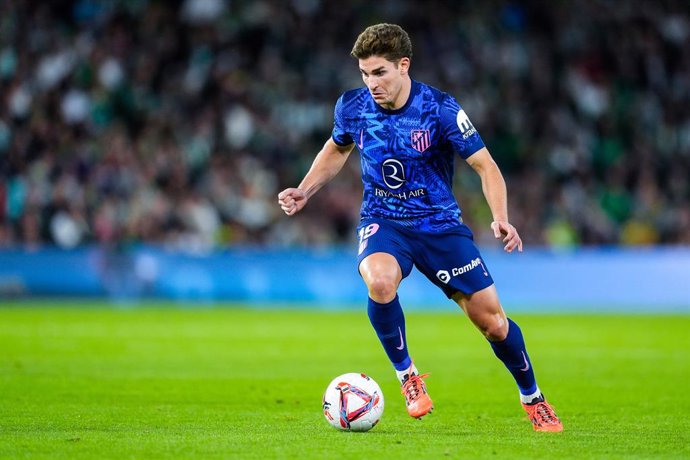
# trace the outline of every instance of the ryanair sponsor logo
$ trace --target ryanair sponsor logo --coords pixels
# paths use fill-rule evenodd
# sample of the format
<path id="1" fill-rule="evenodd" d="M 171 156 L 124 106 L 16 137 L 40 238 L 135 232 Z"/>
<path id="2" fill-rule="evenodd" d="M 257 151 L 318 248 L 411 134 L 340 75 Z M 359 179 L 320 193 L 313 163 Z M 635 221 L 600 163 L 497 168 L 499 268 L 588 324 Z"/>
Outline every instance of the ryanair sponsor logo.
<path id="1" fill-rule="evenodd" d="M 385 183 L 389 188 L 394 190 L 400 188 L 406 181 L 404 168 L 401 162 L 395 159 L 386 159 L 382 165 L 382 176 Z"/>
<path id="2" fill-rule="evenodd" d="M 375 188 L 375 196 L 387 198 L 393 197 L 404 200 L 421 196 L 426 195 L 426 189 L 421 188 L 416 190 L 399 190 L 406 182 L 405 169 L 402 163 L 398 160 L 393 158 L 389 158 L 382 163 L 382 177 L 385 184 L 390 190 Z"/>
<path id="3" fill-rule="evenodd" d="M 411 190 L 410 191 L 392 192 L 379 188 L 375 188 L 375 196 L 387 198 L 392 196 L 401 200 L 406 200 L 408 199 L 426 195 L 426 190 L 422 188 L 423 189 Z"/>

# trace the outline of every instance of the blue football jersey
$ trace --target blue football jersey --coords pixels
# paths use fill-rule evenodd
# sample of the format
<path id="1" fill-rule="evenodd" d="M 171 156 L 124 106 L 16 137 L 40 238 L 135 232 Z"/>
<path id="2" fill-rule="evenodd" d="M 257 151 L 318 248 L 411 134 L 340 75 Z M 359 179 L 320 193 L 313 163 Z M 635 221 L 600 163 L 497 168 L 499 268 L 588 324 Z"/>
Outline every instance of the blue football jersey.
<path id="1" fill-rule="evenodd" d="M 398 110 L 387 110 L 377 104 L 366 87 L 345 92 L 339 99 L 335 108 L 332 138 L 337 145 L 356 144 L 360 152 L 363 187 L 362 218 L 381 218 L 394 220 L 402 225 L 424 231 L 437 231 L 456 227 L 460 222 L 461 211 L 452 191 L 455 155 L 466 159 L 485 145 L 455 98 L 428 85 L 412 80 L 411 93 L 405 105 Z"/>

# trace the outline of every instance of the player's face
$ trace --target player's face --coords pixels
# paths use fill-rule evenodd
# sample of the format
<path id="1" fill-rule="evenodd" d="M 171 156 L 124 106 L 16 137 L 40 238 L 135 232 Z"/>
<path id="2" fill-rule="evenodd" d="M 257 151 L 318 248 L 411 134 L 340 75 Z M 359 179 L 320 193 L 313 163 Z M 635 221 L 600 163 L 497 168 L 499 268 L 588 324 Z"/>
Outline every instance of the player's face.
<path id="1" fill-rule="evenodd" d="M 360 71 L 364 82 L 376 103 L 387 109 L 396 109 L 402 107 L 406 101 L 403 100 L 404 95 L 402 90 L 406 80 L 410 62 L 409 58 L 403 58 L 396 63 L 379 56 L 372 56 L 365 59 L 359 59 L 359 65 Z"/>

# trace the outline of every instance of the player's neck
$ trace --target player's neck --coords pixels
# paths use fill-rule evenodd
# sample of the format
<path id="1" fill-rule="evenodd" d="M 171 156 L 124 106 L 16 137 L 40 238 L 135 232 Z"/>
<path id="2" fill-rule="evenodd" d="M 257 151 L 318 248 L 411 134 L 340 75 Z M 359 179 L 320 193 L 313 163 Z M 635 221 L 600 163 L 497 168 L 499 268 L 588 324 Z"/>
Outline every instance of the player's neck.
<path id="1" fill-rule="evenodd" d="M 395 99 L 391 103 L 382 105 L 383 108 L 389 110 L 397 110 L 403 107 L 407 102 L 411 95 L 412 82 L 409 76 L 406 76 L 403 81 L 400 91 Z"/>

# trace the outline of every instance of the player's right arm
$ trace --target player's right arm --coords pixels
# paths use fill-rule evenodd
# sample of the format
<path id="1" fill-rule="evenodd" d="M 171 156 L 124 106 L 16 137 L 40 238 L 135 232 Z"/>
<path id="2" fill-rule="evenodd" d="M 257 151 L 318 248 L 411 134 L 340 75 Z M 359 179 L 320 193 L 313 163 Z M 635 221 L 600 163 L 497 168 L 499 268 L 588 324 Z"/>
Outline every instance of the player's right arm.
<path id="1" fill-rule="evenodd" d="M 354 147 L 354 143 L 343 146 L 339 145 L 331 138 L 329 138 L 317 155 L 308 172 L 300 184 L 297 188 L 287 188 L 278 194 L 278 201 L 281 208 L 289 217 L 303 209 L 309 199 L 324 185 L 337 175 L 344 165 L 349 155 Z"/>

